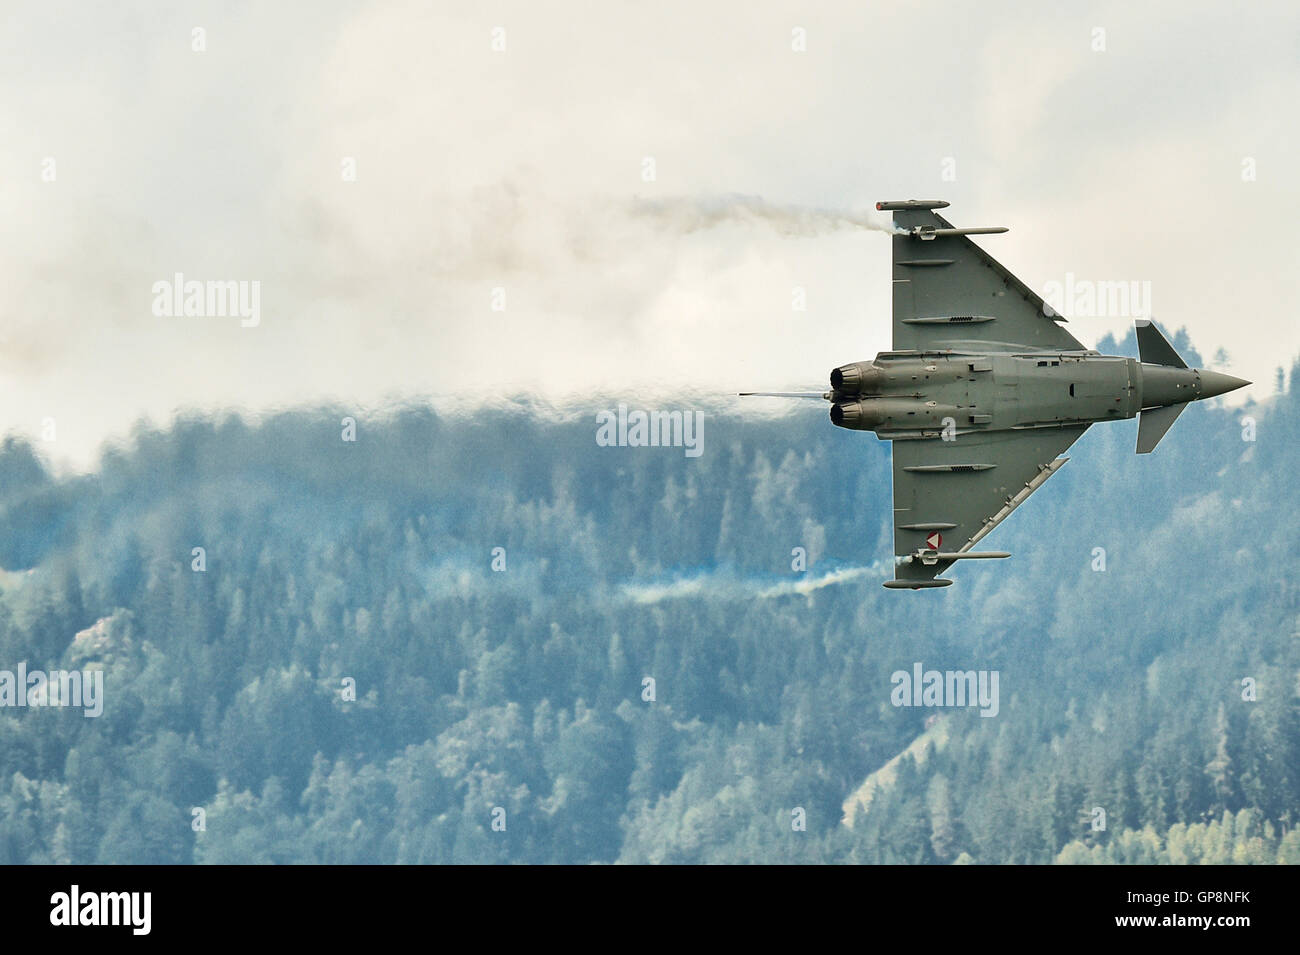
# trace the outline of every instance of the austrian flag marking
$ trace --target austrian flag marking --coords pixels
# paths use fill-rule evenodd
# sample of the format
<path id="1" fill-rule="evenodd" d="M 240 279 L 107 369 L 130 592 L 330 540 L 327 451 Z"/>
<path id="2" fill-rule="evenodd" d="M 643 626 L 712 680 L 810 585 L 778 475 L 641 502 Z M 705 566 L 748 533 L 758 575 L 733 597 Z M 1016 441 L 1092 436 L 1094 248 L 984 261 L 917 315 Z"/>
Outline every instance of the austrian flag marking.
<path id="1" fill-rule="evenodd" d="M 939 548 L 942 542 L 942 537 L 940 533 L 936 531 L 931 533 L 925 538 L 926 544 L 929 549 L 936 550 Z"/>

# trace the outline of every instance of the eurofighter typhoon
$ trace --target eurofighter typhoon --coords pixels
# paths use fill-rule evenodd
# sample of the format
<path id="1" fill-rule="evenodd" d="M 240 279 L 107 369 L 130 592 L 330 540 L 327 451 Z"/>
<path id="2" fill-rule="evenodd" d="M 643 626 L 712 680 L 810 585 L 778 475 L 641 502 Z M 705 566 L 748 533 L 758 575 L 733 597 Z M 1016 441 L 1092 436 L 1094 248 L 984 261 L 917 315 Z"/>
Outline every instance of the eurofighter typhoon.
<path id="1" fill-rule="evenodd" d="M 899 589 L 943 588 L 953 582 L 939 576 L 959 560 L 1009 557 L 1007 552 L 975 549 L 983 539 L 1067 461 L 1060 455 L 1094 423 L 1140 417 L 1136 452 L 1150 453 L 1189 402 L 1227 393 L 1251 383 L 1225 374 L 1188 367 L 1152 322 L 1136 322 L 1140 359 L 1104 355 L 1086 348 L 1061 326 L 1065 319 L 970 239 L 969 235 L 1005 233 L 1006 228 L 956 228 L 935 212 L 948 202 L 909 200 L 876 203 L 877 210 L 893 212 L 895 230 L 892 242 L 892 350 L 832 370 L 829 393 L 750 392 L 745 394 L 828 399 L 834 426 L 868 432 L 893 443 L 895 578 L 883 585 Z"/>

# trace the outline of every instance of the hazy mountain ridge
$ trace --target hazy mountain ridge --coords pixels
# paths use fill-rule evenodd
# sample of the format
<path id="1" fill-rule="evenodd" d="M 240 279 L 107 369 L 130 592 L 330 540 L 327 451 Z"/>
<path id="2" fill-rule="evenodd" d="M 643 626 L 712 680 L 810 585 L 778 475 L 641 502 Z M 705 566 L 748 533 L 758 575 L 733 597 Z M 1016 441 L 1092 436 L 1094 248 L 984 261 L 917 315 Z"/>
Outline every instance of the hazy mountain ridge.
<path id="1" fill-rule="evenodd" d="M 934 593 L 887 593 L 871 571 L 798 595 L 771 585 L 870 565 L 891 554 L 888 445 L 831 427 L 821 405 L 775 420 L 709 415 L 699 459 L 672 448 L 597 448 L 594 418 L 563 421 L 500 408 L 449 419 L 417 406 L 374 422 L 358 417 L 356 443 L 340 440 L 342 409 L 302 409 L 248 425 L 233 416 L 188 419 L 106 455 L 96 474 L 54 479 L 27 445 L 8 439 L 0 455 L 0 669 L 85 665 L 91 651 L 106 668 L 106 711 L 95 720 L 73 710 L 0 709 L 0 857 L 6 861 L 968 861 L 1083 861 L 1076 840 L 1109 861 L 1135 861 L 1134 834 L 1149 831 L 1168 854 L 1181 829 L 1231 816 L 1254 861 L 1297 849 L 1293 827 L 1300 807 L 1300 647 L 1290 480 L 1299 453 L 1289 439 L 1300 413 L 1294 392 L 1244 409 L 1192 406 L 1150 458 L 1134 456 L 1134 424 L 1096 426 L 1070 450 L 1071 462 L 990 538 L 1014 558 L 955 572 L 956 586 Z M 998 669 L 1000 713 L 948 711 L 949 744 L 919 767 L 906 758 L 851 831 L 840 824 L 843 800 L 919 734 L 931 709 L 892 706 L 890 674 L 919 662 L 938 669 Z M 664 599 L 637 601 L 627 588 L 694 583 Z M 807 573 L 791 570 L 793 548 L 807 550 Z M 1107 831 L 1090 831 L 1095 806 L 1106 810 Z M 1256 418 L 1257 440 L 1243 441 L 1243 416 Z M 1244 677 L 1256 680 L 1258 700 L 1241 700 Z M 192 570 L 193 548 L 204 547 L 205 571 Z M 355 679 L 356 701 L 343 700 L 343 679 Z M 493 808 L 504 809 L 505 832 L 493 831 Z M 93 641 L 73 638 L 101 621 Z"/>

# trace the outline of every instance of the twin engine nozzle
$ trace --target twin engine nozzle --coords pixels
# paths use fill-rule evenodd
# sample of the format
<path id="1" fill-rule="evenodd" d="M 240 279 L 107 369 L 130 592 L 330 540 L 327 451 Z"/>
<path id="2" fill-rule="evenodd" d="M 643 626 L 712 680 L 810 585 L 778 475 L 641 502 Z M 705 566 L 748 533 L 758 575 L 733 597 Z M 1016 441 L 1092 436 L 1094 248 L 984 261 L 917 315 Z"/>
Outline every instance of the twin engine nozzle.
<path id="1" fill-rule="evenodd" d="M 857 362 L 834 369 L 830 375 L 830 383 L 833 391 L 840 395 L 851 396 L 874 394 L 879 394 L 885 379 L 884 372 L 871 362 Z"/>
<path id="2" fill-rule="evenodd" d="M 884 372 L 871 362 L 856 362 L 834 369 L 830 375 L 830 383 L 833 391 L 830 417 L 833 425 L 853 430 L 872 430 L 884 421 L 881 409 L 876 407 L 876 402 L 863 402 L 855 399 L 864 396 L 879 395 L 885 379 Z"/>
<path id="3" fill-rule="evenodd" d="M 835 426 L 852 430 L 873 430 L 885 421 L 885 417 L 879 401 L 865 401 L 850 399 L 832 404 L 830 411 L 830 419 Z"/>

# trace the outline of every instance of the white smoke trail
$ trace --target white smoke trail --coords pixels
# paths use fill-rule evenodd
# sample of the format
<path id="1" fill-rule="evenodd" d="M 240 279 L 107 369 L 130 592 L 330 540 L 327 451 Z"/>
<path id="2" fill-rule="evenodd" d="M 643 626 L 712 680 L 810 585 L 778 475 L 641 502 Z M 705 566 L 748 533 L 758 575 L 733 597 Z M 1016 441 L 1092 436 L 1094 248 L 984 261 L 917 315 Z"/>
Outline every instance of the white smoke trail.
<path id="1" fill-rule="evenodd" d="M 782 205 L 767 202 L 760 197 L 735 194 L 714 198 L 673 197 L 661 199 L 639 199 L 632 202 L 628 210 L 634 216 L 652 221 L 661 227 L 686 234 L 731 223 L 754 223 L 767 225 L 783 235 L 805 237 L 813 237 L 847 229 L 860 228 L 895 234 L 906 234 L 905 230 L 895 227 L 888 213 Z"/>
<path id="2" fill-rule="evenodd" d="M 731 575 L 706 573 L 665 583 L 647 584 L 625 584 L 620 589 L 622 596 L 632 603 L 640 605 L 656 604 L 666 600 L 705 597 L 734 600 L 768 599 L 786 596 L 807 596 L 824 588 L 857 580 L 867 576 L 883 576 L 886 570 L 878 562 L 871 565 L 835 569 L 819 576 L 805 576 L 795 579 L 775 582 L 735 577 Z"/>
<path id="3" fill-rule="evenodd" d="M 869 575 L 875 575 L 881 572 L 879 566 L 874 565 L 844 568 L 829 572 L 819 577 L 802 577 L 796 580 L 782 581 L 759 592 L 757 596 L 762 599 L 796 594 L 805 596 L 817 590 L 854 580 Z"/>

